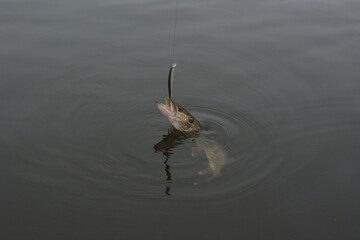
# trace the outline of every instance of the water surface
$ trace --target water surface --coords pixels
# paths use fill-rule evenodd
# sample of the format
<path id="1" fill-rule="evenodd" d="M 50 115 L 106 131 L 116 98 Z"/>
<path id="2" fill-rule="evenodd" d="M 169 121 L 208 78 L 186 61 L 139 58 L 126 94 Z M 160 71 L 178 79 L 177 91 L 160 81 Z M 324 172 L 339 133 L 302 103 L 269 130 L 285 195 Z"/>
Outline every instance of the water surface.
<path id="1" fill-rule="evenodd" d="M 317 0 L 223 1 L 178 0 L 178 10 L 174 58 L 178 65 L 175 75 L 174 98 L 198 118 L 226 152 L 228 161 L 220 176 L 207 182 L 207 177 L 197 175 L 208 163 L 205 156 L 191 157 L 193 141 L 167 135 L 171 126 L 157 110 L 154 101 L 163 99 L 167 92 L 167 71 L 172 61 L 175 6 L 175 1 L 138 0 L 134 1 L 86 1 L 2 0 L 0 4 L 0 147 L 1 168 L 0 233 L 2 239 L 360 239 L 359 175 L 360 167 L 360 69 L 360 3 L 356 1 Z M 155 146 L 166 137 L 171 139 L 168 151 L 158 151 Z"/>

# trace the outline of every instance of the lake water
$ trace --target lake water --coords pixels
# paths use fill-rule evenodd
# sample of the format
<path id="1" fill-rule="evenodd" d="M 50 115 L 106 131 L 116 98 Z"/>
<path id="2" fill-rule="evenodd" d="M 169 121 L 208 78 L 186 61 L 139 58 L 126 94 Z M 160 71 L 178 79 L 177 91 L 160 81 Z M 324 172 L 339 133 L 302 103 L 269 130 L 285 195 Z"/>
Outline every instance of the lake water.
<path id="1" fill-rule="evenodd" d="M 173 59 L 175 0 L 74 0 L 56 1 L 34 0 L 1 0 L 0 5 L 0 178 L 0 239 L 217 239 L 347 239 L 360 239 L 360 1 L 351 0 L 262 0 L 250 1 L 178 0 L 175 50 Z M 223 148 L 228 159 L 219 176 L 210 180 L 208 176 L 201 176 L 197 173 L 209 164 L 205 155 L 192 157 L 193 140 L 169 134 L 170 124 L 159 112 L 154 101 L 162 101 L 167 92 L 167 77 L 169 66 L 174 60 L 177 64 L 174 86 L 174 99 L 192 113 L 212 134 L 212 139 Z"/>

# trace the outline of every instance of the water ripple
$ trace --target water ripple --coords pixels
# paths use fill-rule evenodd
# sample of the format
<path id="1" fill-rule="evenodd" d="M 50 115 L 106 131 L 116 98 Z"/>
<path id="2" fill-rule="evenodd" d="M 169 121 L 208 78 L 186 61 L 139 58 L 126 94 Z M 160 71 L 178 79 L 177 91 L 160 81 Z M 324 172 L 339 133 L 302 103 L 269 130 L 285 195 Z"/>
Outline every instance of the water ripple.
<path id="1" fill-rule="evenodd" d="M 43 137 L 48 141 L 41 145 L 43 154 L 56 161 L 57 171 L 69 176 L 66 180 L 60 181 L 55 174 L 42 179 L 67 189 L 69 184 L 76 189 L 88 184 L 98 194 L 110 197 L 118 196 L 134 198 L 144 198 L 157 199 L 169 195 L 182 199 L 225 198 L 231 194 L 244 195 L 250 190 L 270 194 L 284 178 L 281 168 L 288 160 L 284 155 L 291 155 L 291 149 L 299 147 L 299 140 L 315 136 L 323 140 L 326 136 L 320 138 L 321 134 L 334 131 L 340 127 L 355 128 L 359 127 L 358 122 L 347 110 L 346 106 L 360 103 L 352 101 L 335 101 L 331 104 L 305 104 L 297 106 L 296 112 L 302 114 L 289 117 L 293 112 L 285 108 L 268 109 L 268 113 L 252 111 L 250 107 L 242 106 L 238 109 L 220 102 L 202 102 L 198 99 L 190 99 L 189 102 L 198 102 L 198 105 L 183 105 L 203 123 L 205 129 L 202 134 L 209 138 L 224 151 L 228 159 L 226 164 L 221 170 L 221 175 L 210 180 L 205 176 L 198 175 L 199 170 L 206 168 L 209 164 L 205 155 L 193 158 L 192 149 L 196 144 L 193 140 L 169 134 L 169 123 L 158 111 L 152 100 L 133 97 L 129 105 L 120 97 L 111 96 L 100 101 L 97 97 L 84 96 L 60 105 L 48 119 L 52 123 L 43 128 Z M 51 172 L 49 162 L 35 156 L 34 161 L 40 166 L 39 171 Z M 295 172 L 309 163 L 304 161 L 293 166 L 288 172 Z M 286 125 L 275 117 L 268 117 L 269 112 L 286 118 Z M 311 125 L 304 125 L 304 117 L 311 115 L 313 119 Z M 312 149 L 310 145 L 301 147 L 308 152 Z M 271 178 L 272 186 L 266 188 L 266 182 Z M 327 119 L 323 116 L 334 116 L 323 122 L 316 119 Z M 160 148 L 156 148 L 156 144 L 161 144 Z"/>

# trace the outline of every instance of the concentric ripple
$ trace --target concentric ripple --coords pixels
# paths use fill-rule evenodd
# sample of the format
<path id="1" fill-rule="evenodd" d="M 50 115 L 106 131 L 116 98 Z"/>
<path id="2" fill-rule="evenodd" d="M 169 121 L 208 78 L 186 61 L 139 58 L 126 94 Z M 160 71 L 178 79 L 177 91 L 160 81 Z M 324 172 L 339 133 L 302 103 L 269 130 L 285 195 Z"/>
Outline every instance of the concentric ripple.
<path id="1" fill-rule="evenodd" d="M 339 120 L 326 125 L 326 132 L 338 129 L 341 122 L 348 126 L 346 112 L 340 115 L 335 103 L 330 106 L 317 106 L 313 114 L 313 105 L 298 105 L 296 112 L 302 114 L 290 116 L 291 111 L 287 107 L 253 111 L 250 106 L 242 105 L 236 108 L 220 102 L 197 99 L 187 99 L 183 105 L 201 122 L 204 128 L 198 138 L 187 138 L 180 134 L 171 130 L 170 124 L 158 111 L 153 99 L 135 97 L 131 99 L 114 95 L 106 97 L 94 94 L 65 101 L 49 115 L 47 121 L 52 123 L 43 128 L 43 137 L 48 140 L 40 146 L 45 158 L 34 157 L 32 161 L 41 166 L 37 175 L 49 175 L 42 178 L 57 185 L 67 191 L 78 191 L 86 185 L 95 196 L 159 199 L 169 195 L 182 199 L 226 198 L 231 195 L 244 195 L 251 191 L 271 194 L 272 189 L 285 179 L 281 167 L 292 162 L 290 156 L 302 156 L 312 149 L 311 145 L 303 146 L 303 154 L 294 152 L 299 141 L 306 143 L 306 138 L 310 137 L 308 129 L 315 134 L 322 134 L 321 124 L 316 121 L 316 112 L 328 115 L 344 116 Z M 198 174 L 204 169 L 208 168 L 210 163 L 203 150 L 222 152 L 226 155 L 226 162 L 219 168 L 220 175 L 212 178 L 212 174 Z M 294 163 L 287 171 L 288 175 L 311 163 L 304 160 Z M 304 126 L 301 116 L 311 116 L 318 130 L 310 126 Z M 199 147 L 204 140 L 208 145 Z M 60 179 L 56 177 L 64 175 L 69 177 Z M 272 183 L 271 188 L 266 184 L 267 180 Z M 49 174 L 56 169 L 57 175 Z M 53 159 L 51 166 L 47 159 Z M 186 103 L 196 102 L 197 106 Z M 285 122 L 279 116 L 284 116 Z M 288 122 L 293 118 L 295 122 Z"/>
<path id="2" fill-rule="evenodd" d="M 275 187 L 295 172 L 311 163 L 311 158 L 291 161 L 310 154 L 314 148 L 307 139 L 315 137 L 326 144 L 327 138 L 326 133 L 336 132 L 344 126 L 350 129 L 358 128 L 358 123 L 354 120 L 352 112 L 343 106 L 358 104 L 352 101 L 334 102 L 330 105 L 319 105 L 303 104 L 290 108 L 286 106 L 253 110 L 253 106 L 239 105 L 229 105 L 224 102 L 194 98 L 182 98 L 176 99 L 201 122 L 204 128 L 198 138 L 187 138 L 180 134 L 172 131 L 169 123 L 157 109 L 153 97 L 124 97 L 120 94 L 93 92 L 87 90 L 88 94 L 81 94 L 67 98 L 61 102 L 51 105 L 56 107 L 43 118 L 46 123 L 40 121 L 33 126 L 45 141 L 32 144 L 32 148 L 42 155 L 33 155 L 24 150 L 32 164 L 39 166 L 29 179 L 35 176 L 43 176 L 39 180 L 75 195 L 85 187 L 92 196 L 99 196 L 112 198 L 157 199 L 170 195 L 180 199 L 196 199 L 223 198 L 235 194 L 239 196 L 246 195 L 249 191 L 270 194 Z M 223 152 L 226 158 L 219 168 L 220 175 L 212 178 L 212 173 L 205 175 L 203 170 L 209 167 L 209 161 L 203 150 Z M 316 119 L 327 119 L 323 116 L 333 116 L 325 124 Z M 212 143 L 199 148 L 199 142 Z M 304 145 L 299 153 L 299 142 Z M 280 170 L 288 164 L 287 171 Z M 266 183 L 271 182 L 270 188 Z"/>
<path id="3" fill-rule="evenodd" d="M 46 158 L 38 160 L 44 171 L 36 174 L 48 175 L 47 181 L 55 183 L 66 191 L 78 191 L 85 186 L 96 196 L 111 197 L 149 198 L 153 199 L 162 198 L 166 195 L 171 195 L 181 199 L 195 199 L 224 197 L 235 192 L 240 193 L 255 186 L 271 172 L 269 161 L 269 150 L 275 143 L 274 129 L 271 123 L 266 123 L 244 106 L 240 109 L 235 109 L 221 103 L 207 103 L 197 99 L 189 101 L 199 103 L 199 106 L 183 104 L 205 126 L 199 138 L 208 139 L 211 143 L 227 155 L 226 164 L 222 167 L 220 176 L 213 178 L 209 175 L 199 175 L 199 171 L 207 168 L 209 164 L 207 157 L 199 150 L 195 157 L 192 150 L 197 144 L 196 139 L 187 138 L 171 133 L 169 124 L 156 108 L 154 100 L 135 97 L 132 99 L 111 95 L 107 97 L 90 95 L 69 99 L 60 104 L 47 118 L 48 124 L 42 128 L 42 135 L 46 141 L 40 146 Z M 57 175 L 47 174 L 56 169 Z M 52 159 L 52 166 L 44 159 Z M 56 179 L 64 175 L 68 178 Z"/>

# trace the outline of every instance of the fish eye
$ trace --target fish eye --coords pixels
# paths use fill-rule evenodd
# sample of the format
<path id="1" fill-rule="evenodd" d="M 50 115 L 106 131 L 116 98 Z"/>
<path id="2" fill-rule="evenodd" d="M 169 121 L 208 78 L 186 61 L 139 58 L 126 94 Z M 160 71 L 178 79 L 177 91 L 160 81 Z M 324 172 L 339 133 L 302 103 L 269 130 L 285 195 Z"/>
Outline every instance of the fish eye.
<path id="1" fill-rule="evenodd" d="M 181 112 L 183 112 L 183 108 L 182 107 L 178 107 L 178 111 Z"/>
<path id="2" fill-rule="evenodd" d="M 193 118 L 190 118 L 189 121 L 191 124 L 195 121 L 194 120 Z"/>

